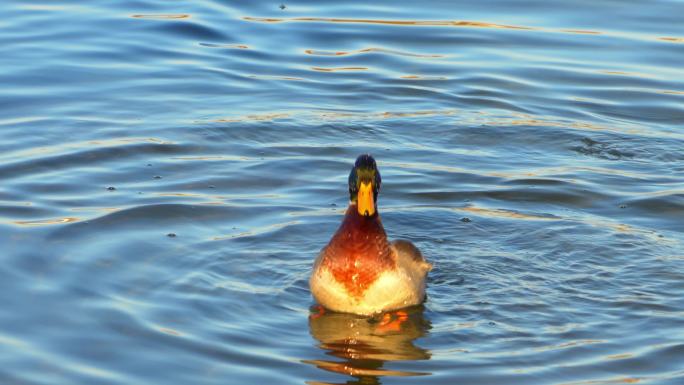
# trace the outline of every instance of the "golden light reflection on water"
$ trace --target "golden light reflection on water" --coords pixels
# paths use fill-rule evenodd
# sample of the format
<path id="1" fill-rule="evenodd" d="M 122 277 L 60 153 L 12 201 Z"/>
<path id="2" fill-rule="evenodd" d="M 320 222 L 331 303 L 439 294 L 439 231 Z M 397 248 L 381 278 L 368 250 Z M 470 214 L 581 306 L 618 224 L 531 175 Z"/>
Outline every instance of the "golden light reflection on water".
<path id="1" fill-rule="evenodd" d="M 157 19 L 161 20 L 170 19 L 186 19 L 191 17 L 191 15 L 187 14 L 135 14 L 130 16 L 133 18 L 148 19 Z"/>
<path id="2" fill-rule="evenodd" d="M 77 207 L 75 208 L 71 208 L 70 211 L 81 212 L 93 212 L 91 211 L 108 213 L 115 212 L 121 210 L 121 208 L 115 207 Z"/>
<path id="3" fill-rule="evenodd" d="M 248 115 L 229 118 L 222 118 L 210 120 L 208 122 L 223 123 L 243 122 L 248 121 L 272 121 L 278 119 L 289 118 L 291 114 L 287 113 L 271 113 L 267 114 L 252 114 Z"/>
<path id="4" fill-rule="evenodd" d="M 195 121 L 195 123 L 232 123 L 243 122 L 272 121 L 280 119 L 293 118 L 297 118 L 306 121 L 311 121 L 312 119 L 333 120 L 337 120 L 341 119 L 345 120 L 352 119 L 366 120 L 407 118 L 437 116 L 447 116 L 454 115 L 459 111 L 454 109 L 448 109 L 446 110 L 425 110 L 401 112 L 388 111 L 382 112 L 358 113 L 353 112 L 331 111 L 307 111 L 283 113 L 279 112 L 259 114 L 253 114 L 240 116 L 219 118 L 200 121 Z M 185 159 L 191 159 L 187 157 Z"/>
<path id="5" fill-rule="evenodd" d="M 200 193 L 176 192 L 160 192 L 152 194 L 155 196 L 162 197 L 168 197 L 189 198 L 202 200 L 205 202 L 199 202 L 199 204 L 209 204 L 214 205 L 221 204 L 226 205 L 229 200 L 273 200 L 282 199 L 281 195 L 269 193 L 257 194 L 240 194 L 218 195 L 212 195 Z"/>
<path id="6" fill-rule="evenodd" d="M 360 367 L 338 362 L 321 360 L 304 360 L 303 363 L 310 364 L 322 369 L 336 373 L 357 377 L 370 377 L 391 376 L 400 377 L 426 375 L 426 373 L 401 371 L 382 369 L 375 369 Z M 305 383 L 314 385 L 321 384 L 331 385 L 329 383 L 312 381 L 308 381 Z M 357 348 L 363 348 L 363 346 L 357 346 Z"/>
<path id="7" fill-rule="evenodd" d="M 230 161 L 249 161 L 256 160 L 256 158 L 252 158 L 245 156 L 216 155 L 207 155 L 203 156 L 190 156 L 176 157 L 170 158 L 174 160 L 195 161 L 221 161 L 225 160 Z"/>
<path id="8" fill-rule="evenodd" d="M 607 340 L 591 339 L 583 339 L 581 340 L 577 340 L 551 345 L 535 348 L 532 350 L 539 351 L 549 351 L 553 350 L 564 349 L 572 347 L 579 346 L 598 344 L 609 342 Z"/>
<path id="9" fill-rule="evenodd" d="M 243 20 L 252 22 L 271 23 L 304 22 L 340 23 L 359 24 L 374 24 L 398 26 L 421 26 L 444 27 L 477 28 L 484 28 L 514 30 L 525 31 L 537 31 L 541 32 L 571 34 L 593 36 L 603 35 L 624 38 L 629 38 L 645 40 L 656 40 L 675 43 L 684 43 L 684 37 L 666 37 L 641 34 L 626 34 L 615 31 L 601 31 L 563 28 L 558 28 L 538 27 L 502 24 L 481 21 L 459 20 L 394 20 L 372 19 L 336 18 L 303 17 L 293 18 L 268 18 L 244 16 Z"/>
<path id="10" fill-rule="evenodd" d="M 661 93 L 665 94 L 682 95 L 684 95 L 684 91 L 666 90 L 657 90 L 655 91 Z"/>
<path id="11" fill-rule="evenodd" d="M 24 4 L 16 6 L 18 7 L 16 8 L 21 9 L 35 11 L 61 11 L 78 8 L 71 6 L 55 5 L 39 4 Z"/>
<path id="12" fill-rule="evenodd" d="M 527 214 L 509 210 L 499 209 L 491 209 L 479 207 L 469 206 L 466 207 L 455 209 L 457 211 L 464 211 L 472 213 L 483 216 L 514 219 L 531 220 L 558 220 L 563 218 L 552 215 L 543 215 Z"/>
<path id="13" fill-rule="evenodd" d="M 600 217 L 586 216 L 579 219 L 584 223 L 597 228 L 608 229 L 616 233 L 627 234 L 637 234 L 642 237 L 646 238 L 653 242 L 662 244 L 665 243 L 675 244 L 675 241 L 663 237 L 654 230 L 651 229 L 638 227 L 599 218 Z"/>
<path id="14" fill-rule="evenodd" d="M 459 112 L 455 109 L 446 109 L 444 110 L 422 110 L 401 112 L 397 111 L 371 112 L 364 113 L 337 111 L 320 111 L 278 112 L 259 114 L 253 114 L 231 117 L 194 121 L 194 123 L 229 123 L 259 121 L 273 121 L 278 119 L 295 118 L 305 121 L 311 121 L 315 119 L 328 120 L 346 120 L 350 119 L 365 120 L 392 119 L 437 116 L 450 116 Z"/>
<path id="15" fill-rule="evenodd" d="M 322 72 L 330 72 L 351 71 L 365 71 L 369 69 L 366 67 L 331 67 L 325 68 L 327 67 L 311 67 L 312 70 Z"/>
<path id="16" fill-rule="evenodd" d="M 318 56 L 342 56 L 355 55 L 369 53 L 383 53 L 404 56 L 419 58 L 442 58 L 446 55 L 430 54 L 418 54 L 387 49 L 371 47 L 363 49 L 348 51 L 328 51 L 316 50 L 308 49 L 304 51 L 306 54 Z"/>
<path id="17" fill-rule="evenodd" d="M 177 192 L 175 193 L 158 193 L 154 194 L 157 196 L 166 197 L 191 197 L 195 198 L 199 197 L 203 198 L 206 197 L 202 194 L 192 193 L 183 193 Z"/>
<path id="18" fill-rule="evenodd" d="M 602 380 L 592 380 L 582 381 L 563 383 L 558 385 L 601 385 L 624 384 L 632 384 L 640 382 L 641 380 L 640 378 L 624 377 L 617 378 L 613 378 Z M 644 378 L 649 382 L 650 378 Z"/>
<path id="19" fill-rule="evenodd" d="M 26 221 L 14 221 L 13 223 L 18 225 L 25 226 L 41 226 L 50 225 L 63 224 L 75 222 L 82 219 L 75 217 L 64 217 L 62 218 L 55 218 L 38 220 Z"/>
<path id="20" fill-rule="evenodd" d="M 361 113 L 339 112 L 332 111 L 326 112 L 321 112 L 317 113 L 317 116 L 323 119 L 345 119 L 349 118 L 358 119 L 366 119 L 370 120 L 375 119 L 384 119 L 405 118 L 435 116 L 447 116 L 456 114 L 459 110 L 452 109 L 447 110 L 429 110 L 400 112 L 393 112 L 389 111 L 372 113 Z"/>
<path id="21" fill-rule="evenodd" d="M 0 118 L 0 126 L 11 125 L 38 122 L 43 121 L 48 119 L 47 117 L 39 116 L 25 116 L 27 117 L 5 118 Z"/>
<path id="22" fill-rule="evenodd" d="M 606 356 L 606 359 L 613 360 L 627 359 L 630 358 L 634 357 L 634 354 L 630 353 L 625 353 L 621 354 L 617 354 Z"/>
<path id="23" fill-rule="evenodd" d="M 202 46 L 210 48 L 221 48 L 240 49 L 249 49 L 251 48 L 247 45 L 241 44 L 225 44 L 205 43 L 199 43 L 200 46 Z"/>
<path id="24" fill-rule="evenodd" d="M 486 22 L 472 21 L 446 20 L 425 21 L 421 20 L 392 20 L 370 19 L 334 18 L 321 18 L 311 17 L 289 18 L 270 18 L 248 17 L 243 17 L 243 20 L 255 22 L 277 23 L 286 22 L 317 22 L 340 23 L 367 24 L 379 24 L 403 26 L 448 26 L 465 27 L 488 28 L 517 29 L 515 30 L 532 30 L 532 27 L 499 24 Z"/>
<path id="25" fill-rule="evenodd" d="M 521 113 L 512 113 L 513 117 L 504 117 L 477 119 L 482 124 L 496 126 L 508 126 L 553 127 L 586 131 L 601 131 L 642 135 L 648 136 L 653 134 L 647 125 L 639 126 L 622 124 L 624 125 L 614 126 L 585 121 L 575 120 L 562 120 L 544 116 L 537 116 Z M 682 137 L 682 134 L 668 133 L 658 130 L 657 135 L 661 136 L 665 135 L 675 137 Z"/>
<path id="26" fill-rule="evenodd" d="M 311 336 L 319 343 L 318 347 L 337 360 L 301 360 L 322 370 L 353 376 L 359 379 L 359 383 L 372 383 L 382 376 L 418 376 L 427 375 L 431 373 L 384 369 L 387 362 L 428 360 L 432 357 L 429 351 L 415 345 L 413 341 L 425 335 L 430 328 L 430 323 L 424 318 L 422 306 L 386 313 L 370 318 L 351 314 L 333 313 L 319 309 L 309 317 L 309 328 Z M 323 384 L 316 381 L 307 381 L 308 384 Z"/>
<path id="27" fill-rule="evenodd" d="M 586 131 L 602 131 L 643 135 L 647 136 L 653 135 L 648 126 L 626 125 L 615 126 L 580 120 L 564 120 L 550 116 L 537 116 L 529 114 L 516 112 L 507 117 L 495 117 L 486 112 L 480 111 L 476 113 L 464 112 L 459 115 L 459 123 L 489 126 L 519 126 L 554 127 Z M 272 121 L 289 118 L 311 121 L 315 119 L 326 120 L 372 120 L 455 115 L 461 112 L 456 109 L 435 110 L 399 111 L 369 112 L 327 111 L 299 111 L 263 113 L 198 121 L 194 123 L 232 123 L 243 122 Z M 416 75 L 407 75 L 401 79 L 410 80 L 444 80 L 438 77 L 420 77 Z M 683 138 L 683 134 L 658 131 L 658 135 L 676 138 Z M 656 92 L 683 95 L 684 91 L 666 90 L 649 90 L 649 92 Z M 318 71 L 329 72 L 336 70 L 344 70 L 344 68 L 317 68 Z M 355 67 L 348 67 L 350 71 Z"/>
<path id="28" fill-rule="evenodd" d="M 561 30 L 562 32 L 574 34 L 580 34 L 597 35 L 602 34 L 601 32 L 588 30 L 582 30 L 564 29 L 566 30 Z"/>
<path id="29" fill-rule="evenodd" d="M 411 75 L 404 75 L 399 77 L 402 79 L 411 80 L 450 80 L 446 77 L 438 76 L 431 76 Z"/>
<path id="30" fill-rule="evenodd" d="M 177 330 L 165 327 L 157 327 L 157 331 L 158 330 L 163 333 L 174 336 L 182 336 L 182 334 L 178 331 Z"/>
<path id="31" fill-rule="evenodd" d="M 604 126 L 598 124 L 584 121 L 573 121 L 563 122 L 541 117 L 536 117 L 529 115 L 519 114 L 520 119 L 512 118 L 500 118 L 489 121 L 489 125 L 502 125 L 525 126 L 532 126 L 539 127 L 543 126 L 548 127 L 564 127 L 596 131 L 607 131 L 611 128 Z"/>
<path id="32" fill-rule="evenodd" d="M 684 37 L 659 37 L 658 39 L 662 41 L 672 42 L 679 43 L 684 43 Z"/>
<path id="33" fill-rule="evenodd" d="M 655 76 L 648 74 L 644 73 L 632 72 L 623 71 L 611 70 L 599 70 L 598 73 L 610 75 L 625 76 L 633 77 L 648 78 L 655 78 Z"/>

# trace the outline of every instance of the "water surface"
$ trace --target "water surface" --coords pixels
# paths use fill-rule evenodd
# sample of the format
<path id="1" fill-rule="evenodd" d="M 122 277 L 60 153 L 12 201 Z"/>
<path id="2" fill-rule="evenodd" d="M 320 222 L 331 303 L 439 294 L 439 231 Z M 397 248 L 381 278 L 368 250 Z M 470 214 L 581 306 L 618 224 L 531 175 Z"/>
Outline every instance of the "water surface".
<path id="1" fill-rule="evenodd" d="M 679 1 L 489 2 L 485 5 L 451 1 L 398 2 L 269 2 L 204 0 L 191 2 L 147 1 L 53 2 L 2 2 L 0 81 L 0 382 L 10 384 L 228 384 L 415 384 L 680 384 L 684 379 L 684 61 L 684 4 Z M 434 264 L 425 305 L 408 310 L 405 319 L 395 315 L 368 318 L 312 311 L 308 282 L 312 261 L 338 226 L 347 203 L 346 178 L 356 155 L 373 152 L 383 175 L 380 210 L 388 235 L 412 240 Z"/>

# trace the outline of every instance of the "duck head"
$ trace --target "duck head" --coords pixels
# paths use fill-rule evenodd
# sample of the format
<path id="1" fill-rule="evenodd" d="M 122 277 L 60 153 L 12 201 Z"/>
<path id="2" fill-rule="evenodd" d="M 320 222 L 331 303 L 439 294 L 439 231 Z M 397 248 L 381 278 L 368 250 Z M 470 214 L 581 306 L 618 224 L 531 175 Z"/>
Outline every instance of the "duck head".
<path id="1" fill-rule="evenodd" d="M 377 214 L 377 197 L 380 189 L 381 181 L 381 177 L 374 159 L 370 154 L 365 154 L 359 156 L 356 160 L 355 164 L 350 173 L 349 178 L 349 190 L 351 202 L 356 204 L 359 215 L 366 217 L 371 217 Z"/>

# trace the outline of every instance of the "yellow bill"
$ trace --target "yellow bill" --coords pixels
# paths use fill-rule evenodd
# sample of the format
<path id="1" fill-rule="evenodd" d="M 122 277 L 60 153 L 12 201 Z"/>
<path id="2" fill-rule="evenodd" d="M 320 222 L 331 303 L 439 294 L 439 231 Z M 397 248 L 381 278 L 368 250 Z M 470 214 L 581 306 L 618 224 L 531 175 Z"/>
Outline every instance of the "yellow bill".
<path id="1" fill-rule="evenodd" d="M 363 216 L 371 216 L 375 213 L 374 196 L 371 182 L 362 182 L 359 189 L 357 197 L 357 209 L 359 214 Z"/>

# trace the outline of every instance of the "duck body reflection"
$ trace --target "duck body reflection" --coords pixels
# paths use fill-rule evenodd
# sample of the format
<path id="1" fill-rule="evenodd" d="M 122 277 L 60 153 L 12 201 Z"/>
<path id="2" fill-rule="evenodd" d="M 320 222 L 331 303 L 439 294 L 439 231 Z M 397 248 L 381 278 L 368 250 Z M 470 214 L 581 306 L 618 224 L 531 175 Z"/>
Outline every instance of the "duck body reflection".
<path id="1" fill-rule="evenodd" d="M 430 328 L 430 323 L 424 316 L 424 307 L 420 305 L 397 311 L 381 313 L 372 317 L 345 313 L 329 312 L 320 307 L 314 307 L 309 318 L 309 327 L 311 335 L 319 342 L 318 346 L 335 359 L 327 360 L 305 360 L 304 362 L 328 371 L 352 376 L 355 380 L 347 381 L 346 384 L 379 384 L 381 376 L 412 376 L 427 375 L 428 373 L 384 369 L 386 362 L 402 361 L 428 360 L 431 356 L 428 350 L 415 346 L 414 341 L 427 333 Z M 307 384 L 328 384 L 323 382 L 308 381 Z"/>

